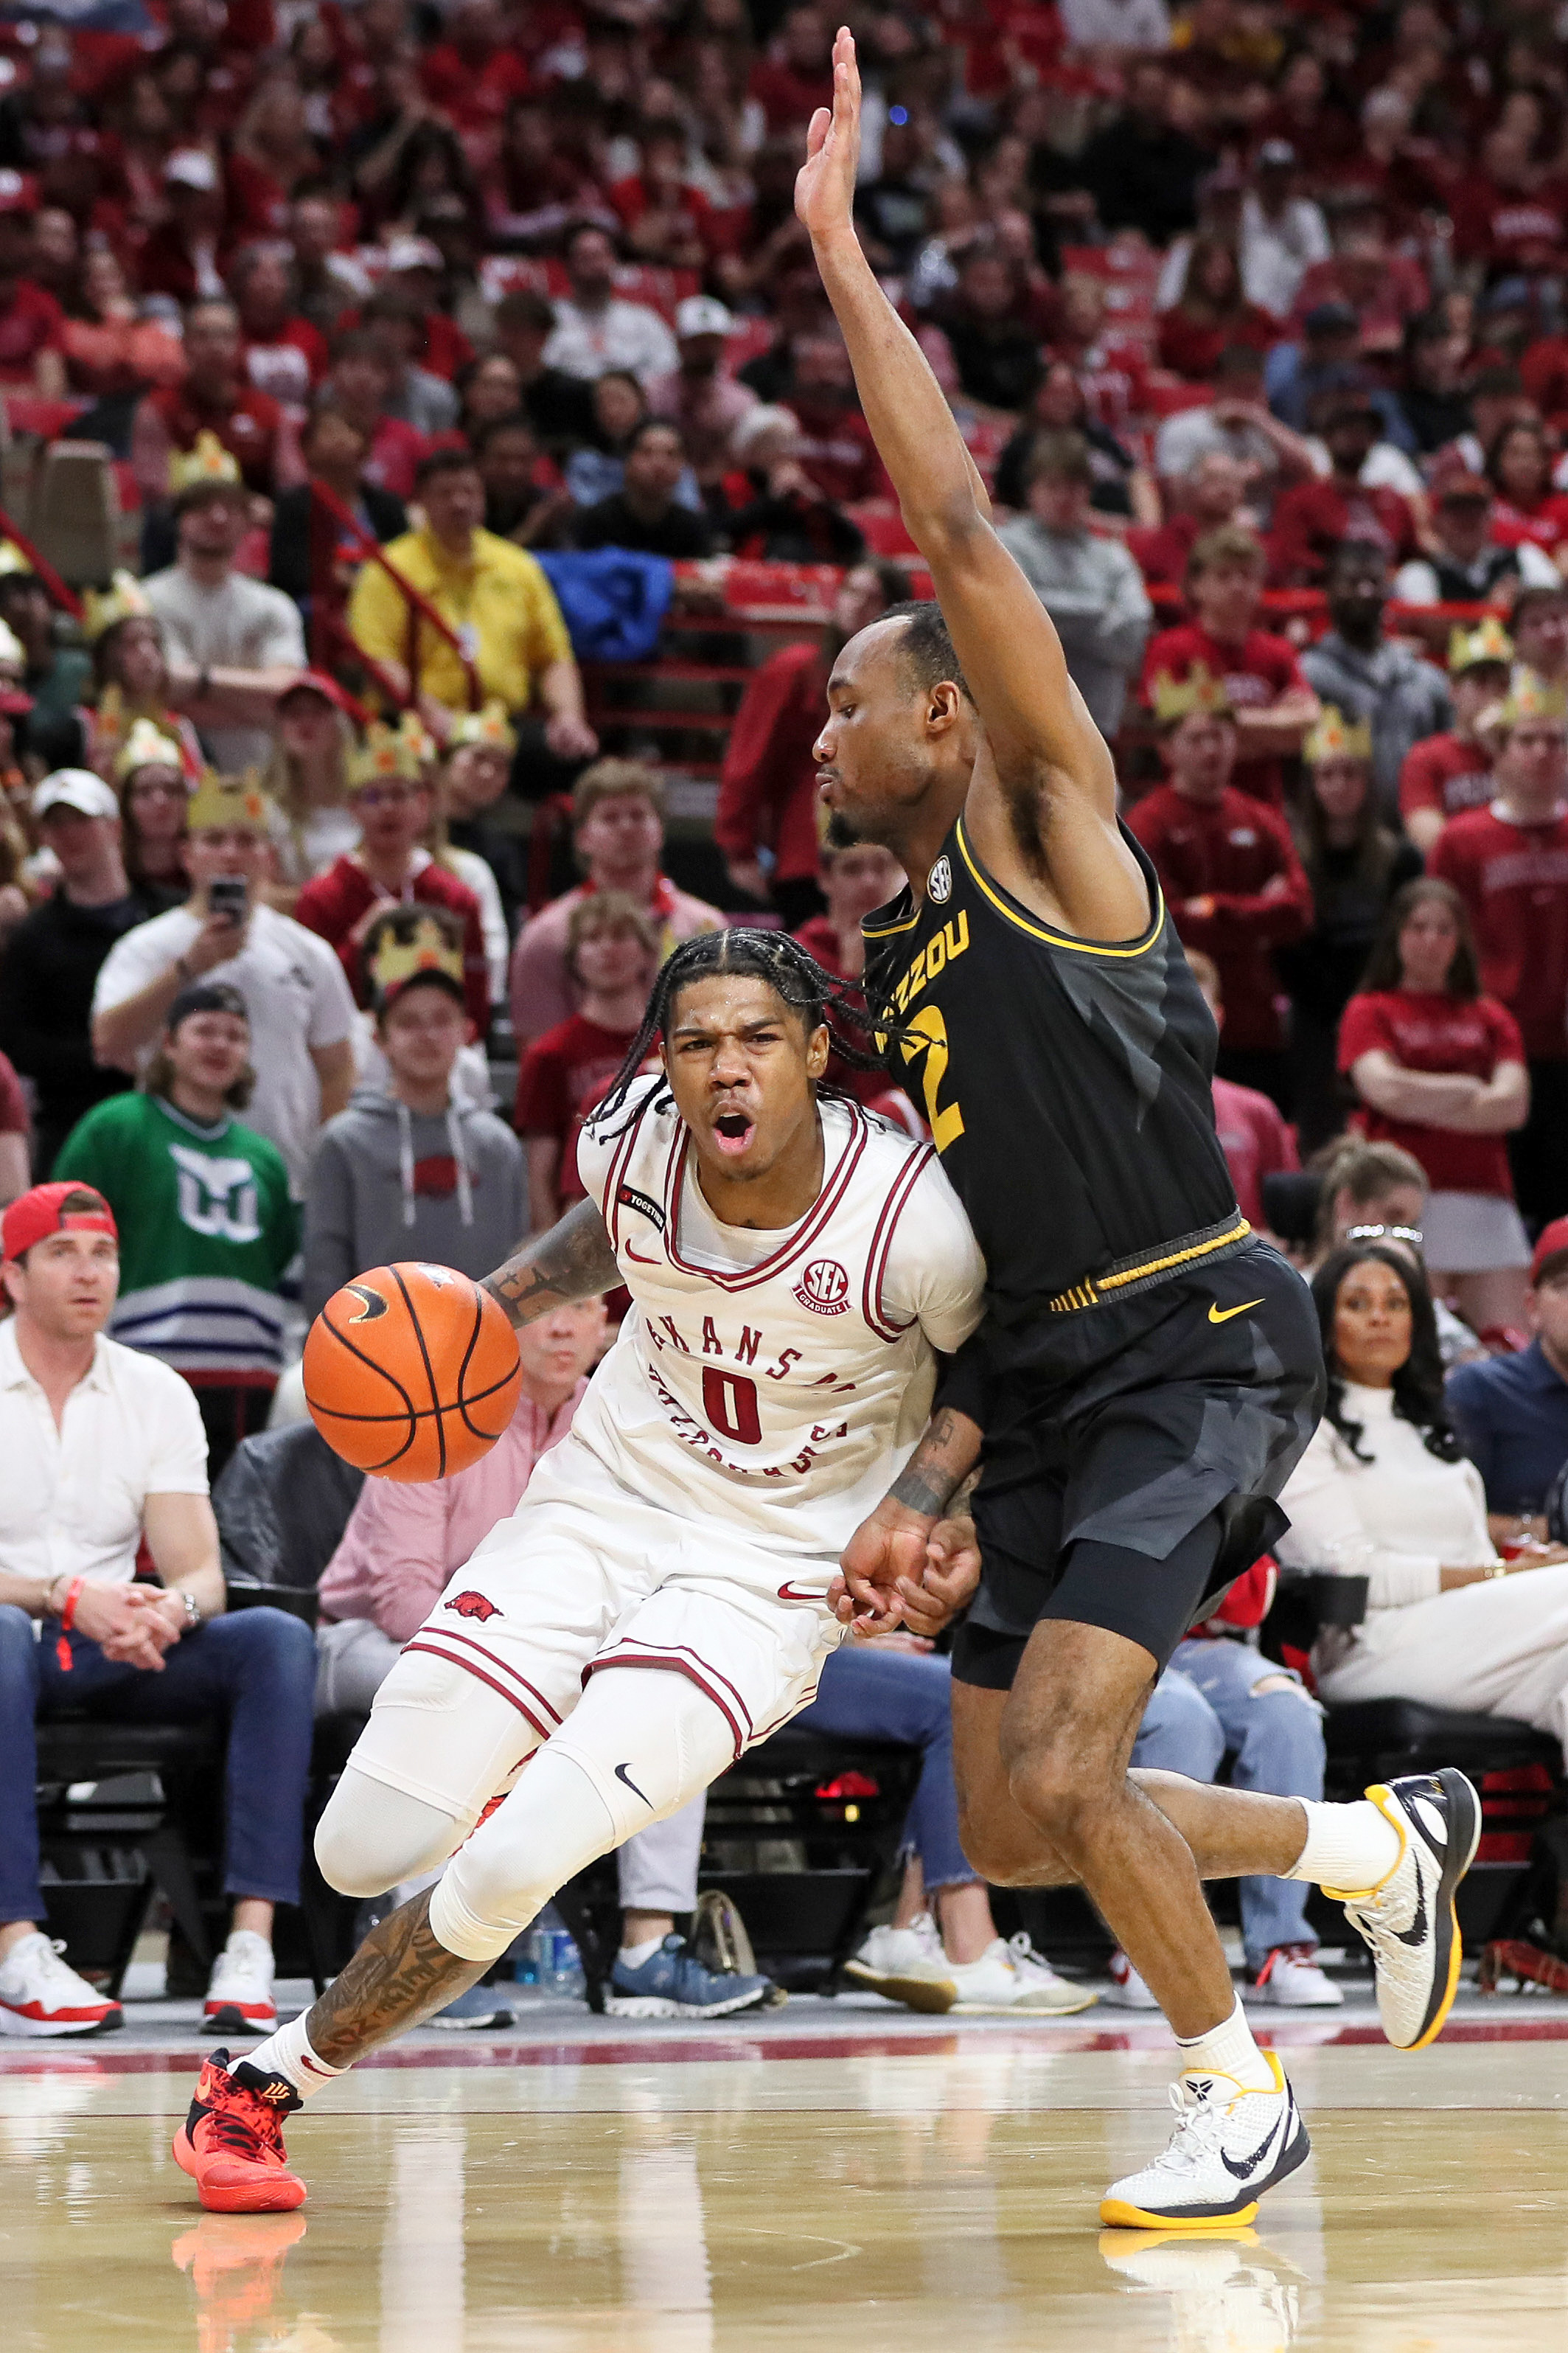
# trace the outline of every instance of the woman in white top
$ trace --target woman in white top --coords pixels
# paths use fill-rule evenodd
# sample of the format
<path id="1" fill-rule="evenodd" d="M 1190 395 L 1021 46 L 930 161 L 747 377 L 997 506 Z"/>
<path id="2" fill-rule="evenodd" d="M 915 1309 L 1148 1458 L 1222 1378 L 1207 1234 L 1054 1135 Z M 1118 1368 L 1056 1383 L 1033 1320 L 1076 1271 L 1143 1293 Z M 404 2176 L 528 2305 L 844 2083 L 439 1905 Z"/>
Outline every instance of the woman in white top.
<path id="1" fill-rule="evenodd" d="M 1414 1260 L 1394 1245 L 1361 1241 L 1334 1251 L 1312 1280 L 1330 1378 L 1324 1419 L 1279 1498 L 1292 1525 L 1277 1548 L 1281 1563 L 1369 1579 L 1366 1620 L 1352 1632 L 1325 1632 L 1313 1654 L 1320 1691 L 1330 1704 L 1388 1697 L 1523 1720 L 1568 1745 L 1568 1553 L 1559 1546 L 1530 1546 L 1510 1561 L 1500 1558 L 1489 1538 L 1481 1478 L 1461 1453 L 1446 1409 L 1431 1294 Z"/>

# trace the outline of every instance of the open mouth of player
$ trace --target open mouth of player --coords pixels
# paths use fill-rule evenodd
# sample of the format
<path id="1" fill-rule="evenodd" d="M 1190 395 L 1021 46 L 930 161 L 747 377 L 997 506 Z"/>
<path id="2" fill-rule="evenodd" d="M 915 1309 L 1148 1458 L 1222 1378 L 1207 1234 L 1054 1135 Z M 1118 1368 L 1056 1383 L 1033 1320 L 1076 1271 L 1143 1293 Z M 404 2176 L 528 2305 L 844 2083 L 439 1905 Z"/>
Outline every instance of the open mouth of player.
<path id="1" fill-rule="evenodd" d="M 714 1138 L 720 1152 L 726 1156 L 738 1157 L 745 1152 L 755 1132 L 755 1122 L 744 1112 L 735 1109 L 725 1109 L 717 1113 L 713 1124 Z"/>

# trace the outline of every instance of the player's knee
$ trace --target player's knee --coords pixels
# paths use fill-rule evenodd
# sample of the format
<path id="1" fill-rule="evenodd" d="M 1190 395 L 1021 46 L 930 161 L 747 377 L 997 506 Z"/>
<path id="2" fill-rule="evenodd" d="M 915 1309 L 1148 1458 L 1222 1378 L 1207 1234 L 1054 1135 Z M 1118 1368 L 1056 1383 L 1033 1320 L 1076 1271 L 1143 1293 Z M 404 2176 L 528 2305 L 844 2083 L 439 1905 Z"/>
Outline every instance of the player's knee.
<path id="1" fill-rule="evenodd" d="M 1100 1759 L 1067 1739 L 1049 1739 L 1033 1746 L 1019 1743 L 1004 1745 L 1004 1758 L 1012 1801 L 1041 1835 L 1043 1842 L 1069 1864 L 1076 1863 L 1111 1791 L 1110 1780 Z"/>
<path id="2" fill-rule="evenodd" d="M 346 1767 L 317 1825 L 314 1843 L 317 1861 L 327 1883 L 340 1893 L 361 1899 L 380 1894 L 405 1880 L 434 1870 L 446 1861 L 462 1835 L 462 1826 L 450 1813 L 375 1780 L 351 1765 Z"/>

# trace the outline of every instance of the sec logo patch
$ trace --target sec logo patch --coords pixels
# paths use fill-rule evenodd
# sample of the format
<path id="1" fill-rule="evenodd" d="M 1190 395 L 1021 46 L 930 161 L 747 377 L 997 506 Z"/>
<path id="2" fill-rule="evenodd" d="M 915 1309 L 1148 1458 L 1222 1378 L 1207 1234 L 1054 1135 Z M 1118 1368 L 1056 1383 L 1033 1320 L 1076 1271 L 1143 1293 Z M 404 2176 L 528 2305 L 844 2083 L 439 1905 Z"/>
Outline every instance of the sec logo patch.
<path id="1" fill-rule="evenodd" d="M 952 882 L 951 865 L 947 857 L 943 855 L 934 864 L 928 877 L 928 892 L 931 899 L 938 904 L 944 904 L 951 896 Z"/>
<path id="2" fill-rule="evenodd" d="M 793 1295 L 801 1305 L 820 1315 L 836 1316 L 847 1311 L 848 1304 L 848 1278 L 846 1269 L 837 1261 L 820 1260 L 809 1264 L 805 1270 L 800 1283 L 795 1287 Z"/>

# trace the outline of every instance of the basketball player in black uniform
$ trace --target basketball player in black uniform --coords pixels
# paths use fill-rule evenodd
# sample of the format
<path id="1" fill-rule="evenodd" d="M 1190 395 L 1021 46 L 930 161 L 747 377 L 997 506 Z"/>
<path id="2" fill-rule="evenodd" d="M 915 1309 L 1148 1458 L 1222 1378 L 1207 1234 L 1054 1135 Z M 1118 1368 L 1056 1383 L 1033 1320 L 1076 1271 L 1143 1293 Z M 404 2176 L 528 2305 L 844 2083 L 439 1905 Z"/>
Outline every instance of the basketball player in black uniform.
<path id="1" fill-rule="evenodd" d="M 1260 2194 L 1301 2164 L 1308 2138 L 1279 2063 L 1253 2042 L 1201 1891 L 1200 1877 L 1267 1873 L 1314 1880 L 1338 1892 L 1373 1953 L 1384 2031 L 1405 2049 L 1433 2039 L 1450 2008 L 1460 1955 L 1452 1899 L 1479 1831 L 1476 1796 L 1457 1772 L 1399 1782 L 1350 1806 L 1321 1806 L 1127 1771 L 1149 1690 L 1190 1622 L 1287 1525 L 1276 1499 L 1320 1415 L 1324 1374 L 1307 1288 L 1240 1216 L 1215 1130 L 1210 1087 L 1216 1037 L 1144 855 L 1119 823 L 1113 762 L 1068 672 L 1054 626 L 990 525 L 988 501 L 934 377 L 876 282 L 852 227 L 860 93 L 851 37 L 835 43 L 833 109 L 814 119 L 795 199 L 847 345 L 868 421 L 936 588 L 938 605 L 897 609 L 853 638 L 836 661 L 818 750 L 825 798 L 839 823 L 898 854 L 910 889 L 867 923 L 868 987 L 988 1261 L 989 1318 L 953 1371 L 926 1442 L 845 1555 L 846 1581 L 863 1624 L 893 1622 L 921 1574 L 928 1532 L 985 1446 L 973 1510 L 984 1567 L 953 1657 L 955 1748 L 967 1852 L 984 1877 L 1006 1884 L 1082 1883 L 1162 2005 L 1183 2047 L 1177 2129 L 1163 2156 L 1109 2191 L 1100 2216 L 1113 2225 L 1216 2228 L 1249 2219 Z"/>

